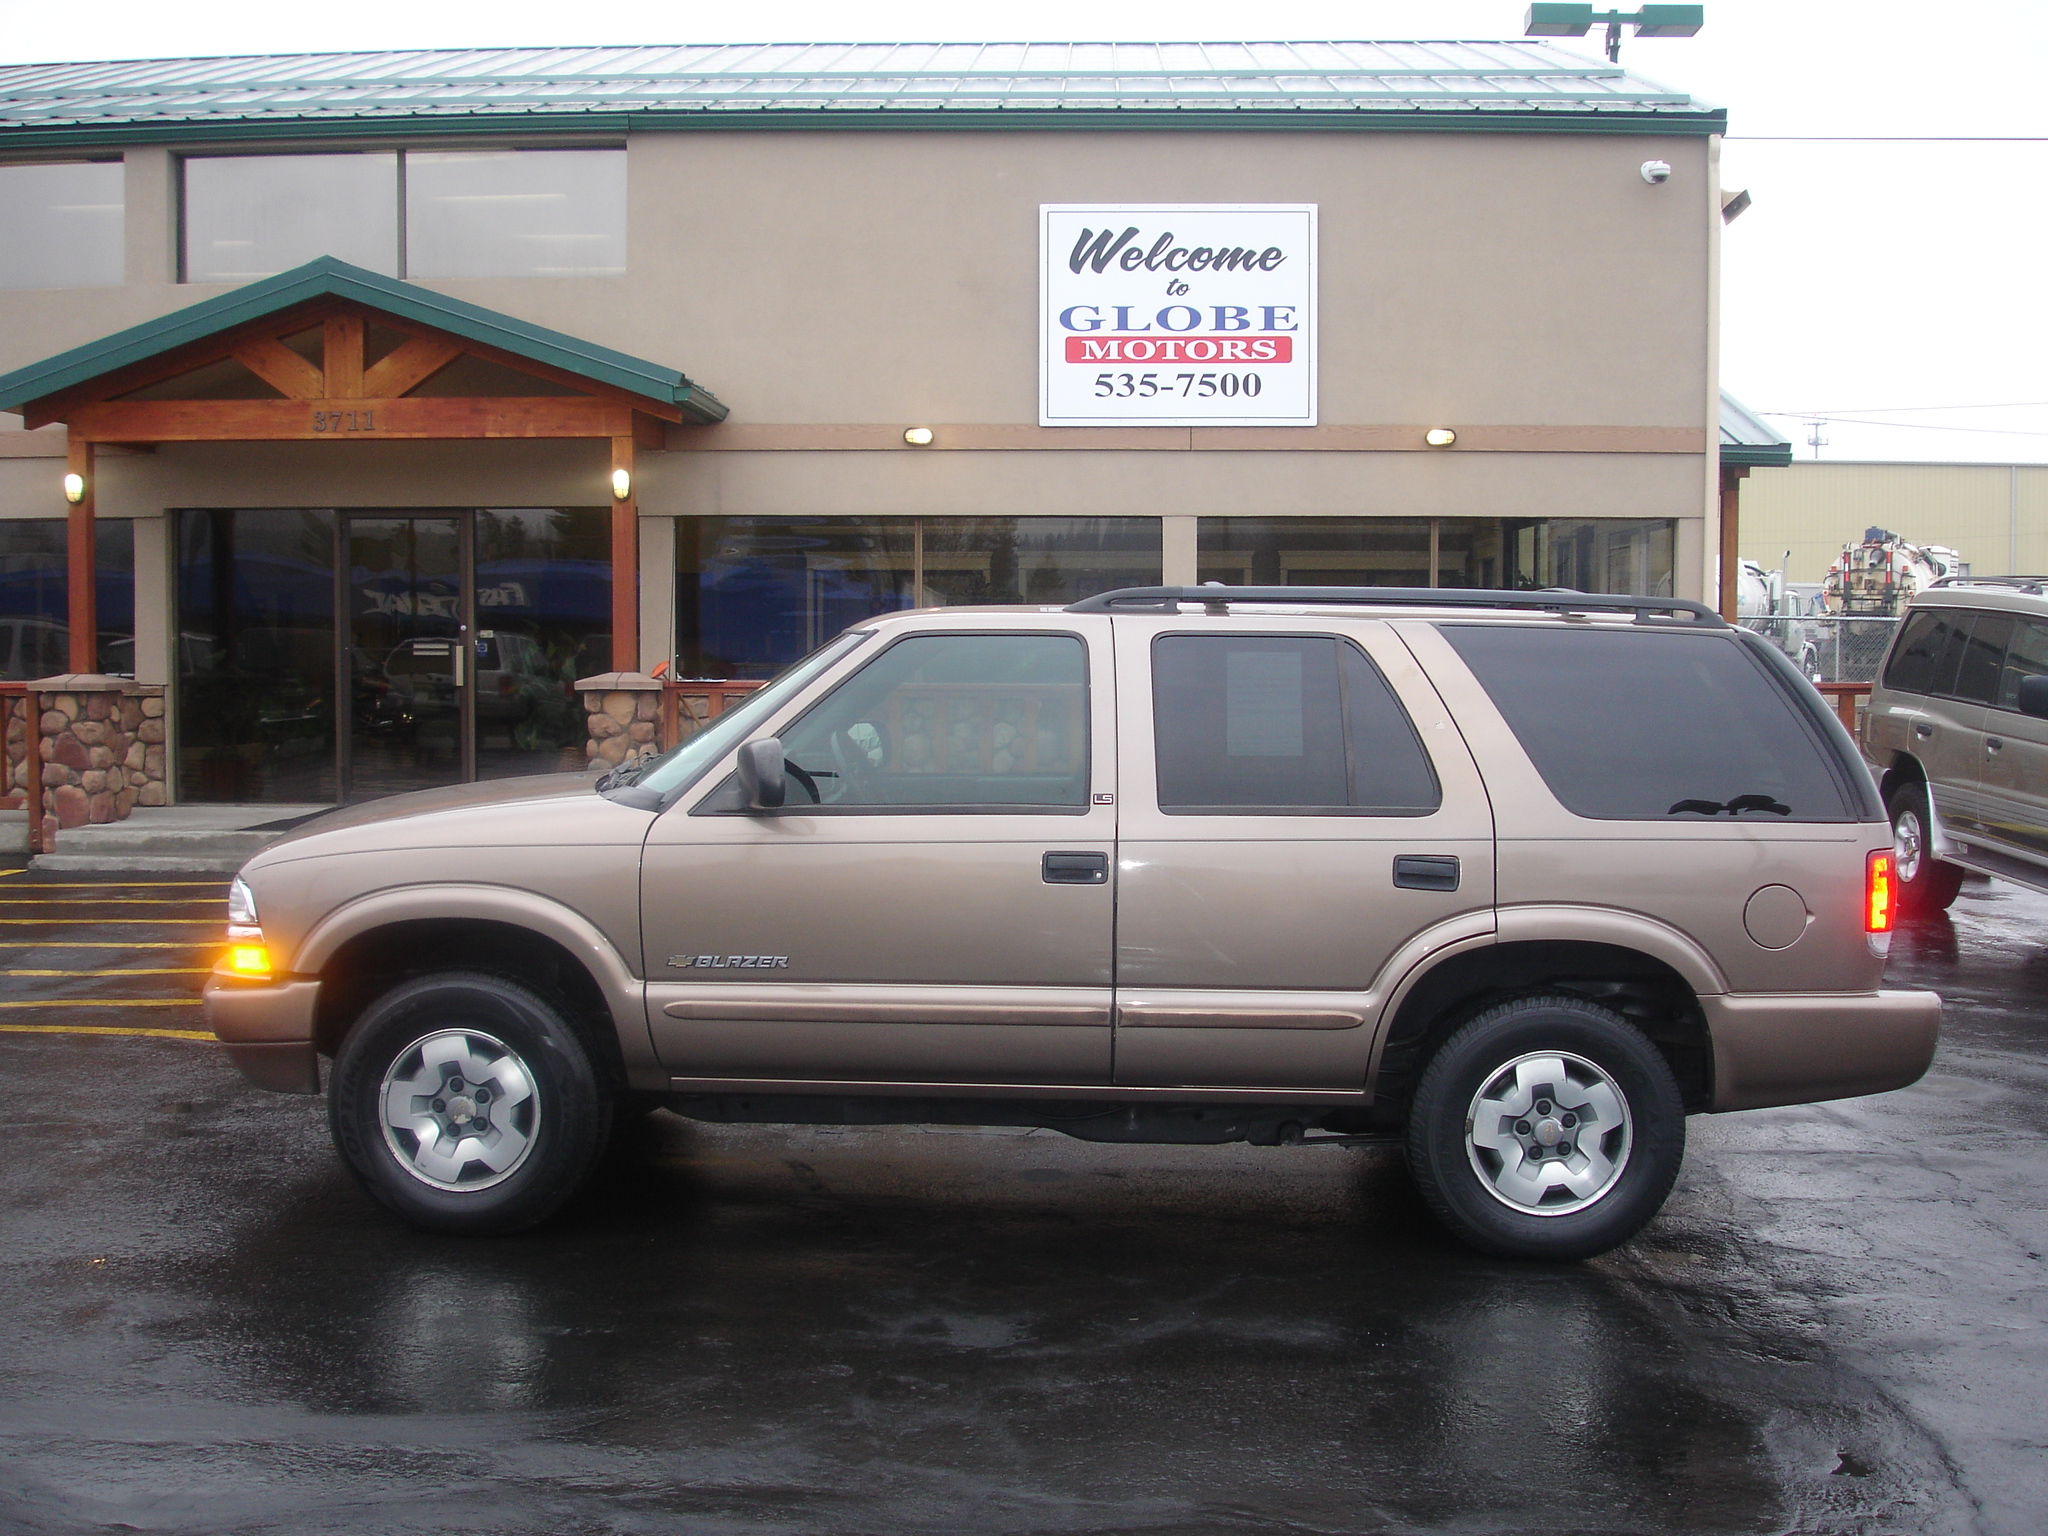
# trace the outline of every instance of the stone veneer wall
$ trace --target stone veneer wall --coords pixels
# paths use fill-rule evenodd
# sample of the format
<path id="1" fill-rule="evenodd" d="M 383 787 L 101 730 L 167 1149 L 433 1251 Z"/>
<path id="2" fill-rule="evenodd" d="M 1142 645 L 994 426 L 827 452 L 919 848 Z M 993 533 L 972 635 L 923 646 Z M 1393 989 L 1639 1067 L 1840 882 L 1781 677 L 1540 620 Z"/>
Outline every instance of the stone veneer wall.
<path id="1" fill-rule="evenodd" d="M 51 849 L 60 829 L 124 820 L 136 805 L 161 806 L 167 802 L 164 695 L 160 685 L 140 685 L 121 679 L 79 676 L 46 680 L 53 686 L 32 688 L 27 695 L 28 708 L 39 725 L 38 763 L 32 768 L 27 759 L 27 723 L 18 707 L 9 711 L 6 745 L 13 783 L 25 786 L 40 780 L 42 808 L 41 849 Z"/>
<path id="2" fill-rule="evenodd" d="M 652 677 L 630 673 L 611 673 L 580 681 L 575 685 L 583 697 L 587 724 L 586 759 L 591 770 L 604 770 L 660 753 L 665 745 L 659 740 L 662 684 Z"/>

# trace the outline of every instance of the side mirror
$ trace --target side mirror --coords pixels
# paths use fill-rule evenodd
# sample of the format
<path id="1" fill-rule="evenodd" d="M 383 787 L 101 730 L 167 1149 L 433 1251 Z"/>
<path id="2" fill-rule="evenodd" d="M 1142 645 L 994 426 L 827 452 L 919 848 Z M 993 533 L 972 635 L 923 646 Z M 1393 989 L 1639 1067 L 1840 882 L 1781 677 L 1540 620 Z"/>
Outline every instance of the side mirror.
<path id="1" fill-rule="evenodd" d="M 786 789 L 783 749 L 779 740 L 771 737 L 748 742 L 739 749 L 735 763 L 743 802 L 750 811 L 778 810 L 785 803 Z"/>
<path id="2" fill-rule="evenodd" d="M 2037 675 L 2021 679 L 2018 686 L 2017 707 L 2022 714 L 2039 718 L 2048 718 L 2048 675 Z"/>

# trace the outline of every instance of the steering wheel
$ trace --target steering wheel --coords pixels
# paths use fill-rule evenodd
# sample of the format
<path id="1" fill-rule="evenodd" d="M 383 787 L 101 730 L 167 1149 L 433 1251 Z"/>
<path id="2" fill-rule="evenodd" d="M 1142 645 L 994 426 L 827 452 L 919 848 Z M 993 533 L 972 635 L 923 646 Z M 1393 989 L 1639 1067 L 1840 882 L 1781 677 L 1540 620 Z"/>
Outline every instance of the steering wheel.
<path id="1" fill-rule="evenodd" d="M 849 728 L 831 731 L 828 741 L 837 776 L 845 788 L 845 798 L 856 803 L 867 803 L 874 800 L 870 788 L 876 765 L 871 749 L 853 736 Z"/>

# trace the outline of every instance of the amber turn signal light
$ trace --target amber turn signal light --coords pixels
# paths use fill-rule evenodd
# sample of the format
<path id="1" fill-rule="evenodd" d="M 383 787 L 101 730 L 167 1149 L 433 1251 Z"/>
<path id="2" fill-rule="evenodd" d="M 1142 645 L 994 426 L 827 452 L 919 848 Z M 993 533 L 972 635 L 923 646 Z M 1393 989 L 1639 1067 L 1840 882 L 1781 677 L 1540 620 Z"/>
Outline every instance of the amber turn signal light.
<path id="1" fill-rule="evenodd" d="M 269 979 L 272 974 L 271 961 L 265 944 L 231 943 L 223 953 L 215 968 L 216 973 L 246 979 Z"/>
<path id="2" fill-rule="evenodd" d="M 1872 934 L 1888 934 L 1894 929 L 1896 915 L 1896 888 L 1894 859 L 1891 850 L 1873 850 L 1866 857 L 1866 932 Z"/>

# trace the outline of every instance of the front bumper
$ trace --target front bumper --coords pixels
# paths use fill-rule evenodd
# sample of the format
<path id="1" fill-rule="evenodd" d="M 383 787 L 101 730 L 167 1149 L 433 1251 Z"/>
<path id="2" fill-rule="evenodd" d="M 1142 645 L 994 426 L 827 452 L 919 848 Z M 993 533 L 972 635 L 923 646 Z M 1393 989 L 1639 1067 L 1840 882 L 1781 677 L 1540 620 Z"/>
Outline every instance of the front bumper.
<path id="1" fill-rule="evenodd" d="M 1942 1004 L 1938 994 L 1926 991 L 1880 991 L 1860 994 L 1707 995 L 1699 998 L 1711 1032 L 1715 1065 L 1714 1112 L 1813 1102 L 1879 1093 L 1908 1086 L 1923 1076 L 1931 1063 L 1938 1038 Z"/>
<path id="2" fill-rule="evenodd" d="M 274 1092 L 318 1094 L 320 1086 L 315 1036 L 315 1017 L 320 981 L 311 979 L 254 983 L 215 976 L 209 978 L 201 994 L 207 1022 L 235 1066 L 256 1085 Z"/>

